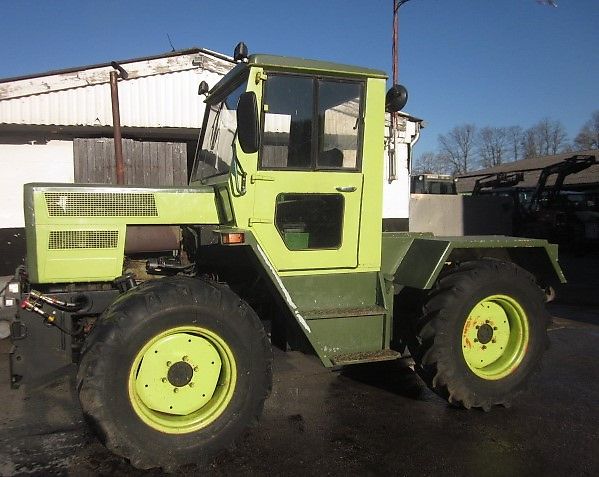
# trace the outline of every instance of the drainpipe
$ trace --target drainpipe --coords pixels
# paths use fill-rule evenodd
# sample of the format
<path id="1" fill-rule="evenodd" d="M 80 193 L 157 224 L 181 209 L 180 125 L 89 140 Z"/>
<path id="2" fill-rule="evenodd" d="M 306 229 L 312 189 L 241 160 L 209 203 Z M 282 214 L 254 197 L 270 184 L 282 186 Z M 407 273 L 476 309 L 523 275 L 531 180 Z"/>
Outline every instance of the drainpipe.
<path id="1" fill-rule="evenodd" d="M 122 141 L 119 104 L 118 89 L 118 78 L 127 79 L 129 74 L 117 63 L 113 61 L 110 65 L 115 69 L 110 72 L 111 99 L 112 105 L 113 127 L 116 170 L 116 180 L 117 184 L 122 185 L 125 183 L 124 176 L 124 163 L 122 149 Z"/>

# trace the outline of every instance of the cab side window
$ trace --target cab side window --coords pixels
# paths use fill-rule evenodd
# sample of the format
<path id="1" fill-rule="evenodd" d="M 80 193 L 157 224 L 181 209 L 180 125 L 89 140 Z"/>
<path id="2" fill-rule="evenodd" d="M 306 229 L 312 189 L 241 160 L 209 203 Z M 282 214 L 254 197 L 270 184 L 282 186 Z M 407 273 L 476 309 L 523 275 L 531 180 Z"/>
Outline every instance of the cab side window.
<path id="1" fill-rule="evenodd" d="M 267 97 L 264 106 L 264 113 L 261 162 L 262 168 L 274 169 L 278 168 L 309 169 L 311 165 L 313 120 L 313 87 L 311 78 L 291 76 L 271 76 L 268 80 L 266 92 Z"/>
<path id="2" fill-rule="evenodd" d="M 317 168 L 333 168 L 356 169 L 358 165 L 359 137 L 360 125 L 360 104 L 362 87 L 360 83 L 343 83 L 335 81 L 319 80 L 317 84 L 318 88 L 318 118 L 319 134 L 317 164 Z"/>
<path id="3" fill-rule="evenodd" d="M 359 148 L 362 131 L 362 98 L 364 88 L 362 82 L 288 75 L 269 74 L 265 89 L 261 162 L 260 169 L 321 170 L 360 170 Z"/>

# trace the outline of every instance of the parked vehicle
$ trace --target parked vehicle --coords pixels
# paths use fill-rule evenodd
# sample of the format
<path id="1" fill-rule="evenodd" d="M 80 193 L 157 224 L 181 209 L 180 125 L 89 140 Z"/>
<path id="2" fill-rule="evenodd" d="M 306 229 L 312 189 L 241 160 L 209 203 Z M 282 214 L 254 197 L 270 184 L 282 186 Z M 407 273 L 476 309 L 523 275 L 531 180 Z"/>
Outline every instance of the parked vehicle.
<path id="1" fill-rule="evenodd" d="M 457 193 L 454 179 L 451 175 L 441 174 L 418 174 L 411 176 L 411 193 L 418 194 L 440 194 L 444 195 L 448 194 L 453 195 Z"/>
<path id="2" fill-rule="evenodd" d="M 536 368 L 547 345 L 545 301 L 552 285 L 565 280 L 557 260 L 557 247 L 544 240 L 507 237 L 443 237 L 405 232 L 382 233 L 383 132 L 385 111 L 398 111 L 406 102 L 405 89 L 396 86 L 385 94 L 386 76 L 382 71 L 325 62 L 258 54 L 247 57 L 240 46 L 236 52 L 237 66 L 209 91 L 195 165 L 188 188 L 149 188 L 78 184 L 26 184 L 25 189 L 27 268 L 20 269 L 2 292 L 1 318 L 9 322 L 13 349 L 9 359 L 13 386 L 33 383 L 77 363 L 77 389 L 83 412 L 104 445 L 139 468 L 162 467 L 171 471 L 184 464 L 202 464 L 230 444 L 259 417 L 273 382 L 271 344 L 313 352 L 327 368 L 413 356 L 416 370 L 431 389 L 457 407 L 489 409 L 496 405 L 507 405 L 521 391 Z M 163 257 L 126 248 L 133 227 L 152 233 L 153 227 L 168 225 L 180 231 L 180 246 Z M 132 272 L 141 261 L 146 262 L 144 273 Z"/>
<path id="3" fill-rule="evenodd" d="M 591 155 L 575 155 L 563 161 L 542 168 L 537 183 L 534 187 L 521 187 L 517 185 L 524 180 L 524 172 L 490 174 L 476 181 L 472 195 L 490 195 L 510 197 L 513 203 L 514 235 L 521 236 L 543 238 L 566 247 L 577 249 L 583 246 L 599 242 L 599 216 L 593 196 L 580 192 L 564 190 L 564 181 L 567 176 L 580 172 L 597 163 L 596 157 Z M 551 176 L 555 176 L 551 186 L 547 185 Z"/>

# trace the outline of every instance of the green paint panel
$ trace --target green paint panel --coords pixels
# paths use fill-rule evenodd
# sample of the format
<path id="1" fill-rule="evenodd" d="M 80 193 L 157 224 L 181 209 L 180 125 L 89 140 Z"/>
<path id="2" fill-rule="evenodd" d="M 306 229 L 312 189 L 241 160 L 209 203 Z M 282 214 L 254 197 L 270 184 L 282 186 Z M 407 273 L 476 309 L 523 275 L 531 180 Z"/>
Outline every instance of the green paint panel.
<path id="1" fill-rule="evenodd" d="M 384 318 L 381 314 L 377 316 L 366 316 L 335 318 L 310 321 L 310 327 L 312 331 L 310 335 L 310 340 L 320 358 L 326 366 L 331 366 L 330 358 L 334 356 L 360 352 L 365 353 L 383 349 L 383 334 Z"/>
<path id="2" fill-rule="evenodd" d="M 125 240 L 127 225 L 140 225 L 191 224 L 195 223 L 214 224 L 219 223 L 213 187 L 185 188 L 148 188 L 70 184 L 27 184 L 24 188 L 28 273 L 32 283 L 46 283 L 110 281 L 122 274 Z"/>
<path id="3" fill-rule="evenodd" d="M 349 65 L 322 61 L 272 55 L 260 54 L 250 55 L 248 60 L 248 64 L 264 67 L 265 69 L 270 68 L 285 70 L 298 70 L 307 72 L 333 74 L 333 75 L 356 76 L 374 78 L 386 79 L 387 75 L 384 71 Z"/>
<path id="4" fill-rule="evenodd" d="M 361 307 L 369 307 L 377 304 L 378 274 L 373 272 L 351 273 L 320 275 L 308 275 L 288 277 L 283 277 L 282 280 L 293 300 L 300 310 L 310 310 Z"/>
<path id="5" fill-rule="evenodd" d="M 430 289 L 433 285 L 445 263 L 453 250 L 462 249 L 492 249 L 521 250 L 525 249 L 541 251 L 543 256 L 552 272 L 553 276 L 563 283 L 565 278 L 557 259 L 557 247 L 544 240 L 502 236 L 437 237 L 425 234 L 395 233 L 391 232 L 382 234 L 382 271 L 386 279 L 393 279 L 397 284 L 423 289 Z M 533 273 L 537 270 L 529 270 Z"/>

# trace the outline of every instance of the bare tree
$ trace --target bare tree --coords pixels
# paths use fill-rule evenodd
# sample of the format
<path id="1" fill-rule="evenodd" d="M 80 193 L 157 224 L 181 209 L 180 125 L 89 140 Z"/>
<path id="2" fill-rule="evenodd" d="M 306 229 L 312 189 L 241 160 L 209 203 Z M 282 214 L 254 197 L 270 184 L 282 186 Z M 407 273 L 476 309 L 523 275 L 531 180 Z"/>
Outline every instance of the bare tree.
<path id="1" fill-rule="evenodd" d="M 511 160 L 514 161 L 521 159 L 521 151 L 523 140 L 524 134 L 523 130 L 521 126 L 511 126 L 506 128 L 506 139 L 510 152 Z"/>
<path id="2" fill-rule="evenodd" d="M 599 149 L 599 110 L 597 110 L 592 113 L 591 119 L 585 123 L 574 140 L 574 143 L 577 149 L 582 150 Z"/>
<path id="3" fill-rule="evenodd" d="M 448 162 L 452 173 L 456 174 L 468 172 L 473 167 L 474 159 L 473 155 L 475 146 L 475 142 L 476 126 L 472 124 L 466 124 L 454 127 L 450 132 L 445 135 L 439 135 L 438 139 L 441 152 L 439 153 L 443 159 Z"/>
<path id="4" fill-rule="evenodd" d="M 440 173 L 440 166 L 437 155 L 433 152 L 427 151 L 418 156 L 414 162 L 412 169 L 413 172 L 418 174 L 435 173 Z"/>
<path id="5" fill-rule="evenodd" d="M 506 128 L 500 127 L 485 127 L 479 131 L 477 139 L 478 151 L 483 167 L 491 167 L 499 165 L 506 161 L 507 152 L 508 148 L 508 144 Z"/>
<path id="6" fill-rule="evenodd" d="M 562 123 L 548 118 L 544 118 L 535 125 L 525 131 L 523 141 L 524 156 L 527 158 L 538 156 L 556 154 L 561 151 L 568 148 L 567 139 L 567 134 L 565 128 Z"/>

